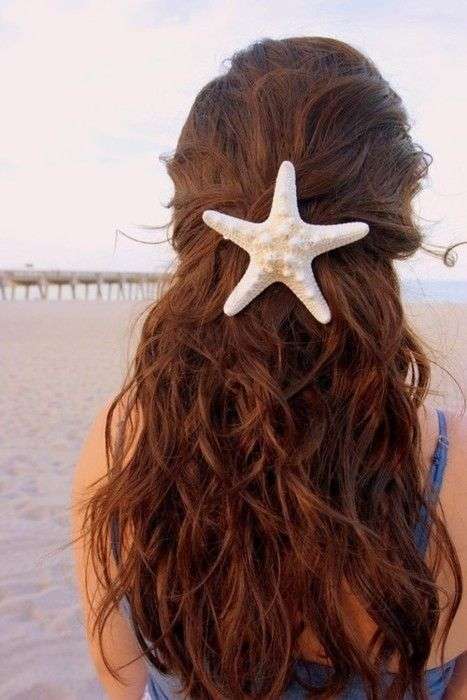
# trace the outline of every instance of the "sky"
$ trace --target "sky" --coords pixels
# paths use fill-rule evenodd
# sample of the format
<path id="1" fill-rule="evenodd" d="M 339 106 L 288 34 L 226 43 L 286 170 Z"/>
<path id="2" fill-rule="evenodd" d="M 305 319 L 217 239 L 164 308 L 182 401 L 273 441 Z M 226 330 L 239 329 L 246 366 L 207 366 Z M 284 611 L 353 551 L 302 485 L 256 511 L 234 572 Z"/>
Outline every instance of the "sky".
<path id="1" fill-rule="evenodd" d="M 32 263 L 36 268 L 143 270 L 165 269 L 174 256 L 168 242 L 155 246 L 134 243 L 120 236 L 114 245 L 117 226 L 145 240 L 163 240 L 167 232 L 134 229 L 136 224 L 159 225 L 169 222 L 170 213 L 165 206 L 173 189 L 158 156 L 172 151 L 193 99 L 206 82 L 223 70 L 222 61 L 256 39 L 304 35 L 332 36 L 350 43 L 370 56 L 404 101 L 410 115 L 414 140 L 422 145 L 434 158 L 424 190 L 416 199 L 416 214 L 429 243 L 445 246 L 467 239 L 466 221 L 467 197 L 467 142 L 464 131 L 467 120 L 467 100 L 464 89 L 467 71 L 467 4 L 462 0 L 388 0 L 380 3 L 373 0 L 215 0 L 94 0 L 0 0 L 0 82 L 2 89 L 0 116 L 0 268 L 20 268 Z M 450 269 L 423 251 L 398 266 L 402 278 L 467 279 L 467 245 L 458 248 L 458 263 Z"/>

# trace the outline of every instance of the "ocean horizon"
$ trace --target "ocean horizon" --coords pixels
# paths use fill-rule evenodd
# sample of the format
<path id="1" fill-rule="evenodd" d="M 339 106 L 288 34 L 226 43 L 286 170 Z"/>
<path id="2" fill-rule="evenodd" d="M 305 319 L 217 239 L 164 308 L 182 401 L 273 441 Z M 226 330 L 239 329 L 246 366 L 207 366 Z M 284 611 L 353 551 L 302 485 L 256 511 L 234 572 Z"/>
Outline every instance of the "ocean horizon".
<path id="1" fill-rule="evenodd" d="M 421 279 L 414 278 L 412 279 L 400 278 L 401 292 L 403 298 L 410 302 L 438 302 L 467 303 L 467 280 L 443 280 Z"/>

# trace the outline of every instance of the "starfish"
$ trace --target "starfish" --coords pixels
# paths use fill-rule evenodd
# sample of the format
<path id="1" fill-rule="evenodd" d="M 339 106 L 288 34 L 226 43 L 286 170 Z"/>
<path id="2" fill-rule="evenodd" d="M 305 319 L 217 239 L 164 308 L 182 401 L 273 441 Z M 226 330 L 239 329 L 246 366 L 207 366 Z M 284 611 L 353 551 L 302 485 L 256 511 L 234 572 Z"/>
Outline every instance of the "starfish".
<path id="1" fill-rule="evenodd" d="M 368 223 L 357 221 L 326 225 L 309 224 L 302 220 L 299 213 L 297 199 L 295 169 L 290 161 L 284 160 L 278 170 L 270 213 L 266 220 L 259 223 L 251 222 L 213 210 L 205 210 L 202 215 L 203 221 L 211 228 L 243 248 L 249 254 L 250 260 L 246 271 L 225 302 L 223 311 L 231 317 L 239 312 L 267 287 L 275 282 L 282 282 L 288 286 L 317 320 L 322 323 L 328 323 L 331 319 L 330 309 L 316 281 L 311 264 L 314 258 L 323 253 L 363 238 L 369 231 Z"/>

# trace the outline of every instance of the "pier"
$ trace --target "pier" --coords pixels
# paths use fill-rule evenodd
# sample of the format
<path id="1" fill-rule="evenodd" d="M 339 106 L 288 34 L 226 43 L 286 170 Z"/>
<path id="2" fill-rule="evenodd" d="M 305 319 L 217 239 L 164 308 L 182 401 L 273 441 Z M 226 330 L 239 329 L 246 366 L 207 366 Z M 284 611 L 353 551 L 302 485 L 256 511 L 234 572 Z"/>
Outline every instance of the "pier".
<path id="1" fill-rule="evenodd" d="M 76 299 L 80 298 L 89 299 L 143 299 L 158 298 L 163 292 L 171 277 L 168 273 L 157 272 L 151 273 L 132 272 L 88 271 L 38 270 L 30 268 L 19 270 L 0 270 L 0 299 L 5 300 L 14 300 L 18 298 L 17 290 L 20 292 L 19 298 L 27 300 L 34 296 L 44 300 L 51 298 L 60 299 L 64 298 L 62 290 L 66 292 L 66 298 Z M 82 297 L 79 292 L 84 292 Z"/>

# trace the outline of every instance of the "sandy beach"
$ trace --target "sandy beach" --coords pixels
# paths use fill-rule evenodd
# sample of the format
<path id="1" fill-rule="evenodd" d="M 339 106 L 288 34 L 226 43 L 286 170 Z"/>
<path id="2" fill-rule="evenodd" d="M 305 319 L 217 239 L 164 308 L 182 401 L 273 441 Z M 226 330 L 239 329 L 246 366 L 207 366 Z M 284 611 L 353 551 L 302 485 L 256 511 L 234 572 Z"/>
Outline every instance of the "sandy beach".
<path id="1" fill-rule="evenodd" d="M 123 376 L 129 345 L 129 323 L 147 302 L 19 301 L 0 303 L 1 348 L 0 353 L 1 378 L 0 411 L 3 426 L 0 450 L 0 560 L 0 642 L 2 650 L 0 697 L 4 700 L 80 700 L 104 697 L 88 658 L 75 588 L 70 549 L 56 551 L 69 540 L 68 509 L 72 470 L 85 435 L 96 412 L 104 401 L 117 391 Z M 467 304 L 436 304 L 407 304 L 407 313 L 427 344 L 431 358 L 454 376 L 467 395 Z M 431 404 L 460 411 L 462 399 L 454 381 L 445 371 L 434 365 Z"/>

